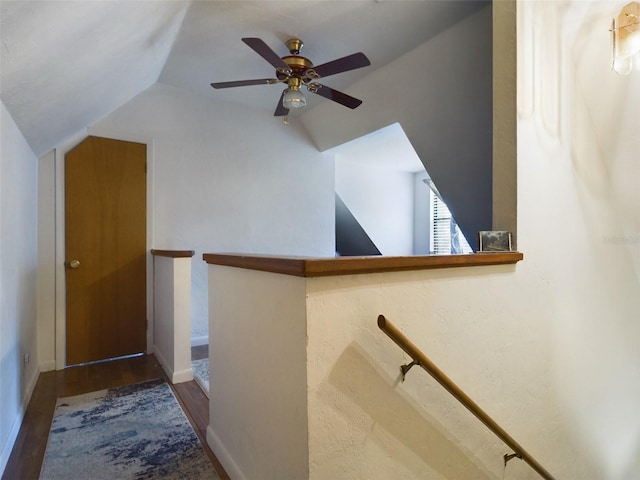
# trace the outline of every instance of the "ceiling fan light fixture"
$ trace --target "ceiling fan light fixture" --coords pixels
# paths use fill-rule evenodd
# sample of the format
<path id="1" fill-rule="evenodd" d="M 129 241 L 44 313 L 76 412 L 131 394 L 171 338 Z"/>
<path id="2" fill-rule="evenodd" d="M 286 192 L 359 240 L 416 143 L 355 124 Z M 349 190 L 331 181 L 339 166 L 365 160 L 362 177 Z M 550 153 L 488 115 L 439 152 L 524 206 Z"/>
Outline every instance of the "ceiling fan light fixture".
<path id="1" fill-rule="evenodd" d="M 285 116 L 285 122 L 290 109 L 302 110 L 308 102 L 300 90 L 302 85 L 306 86 L 308 91 L 335 102 L 351 109 L 358 107 L 362 101 L 326 86 L 319 84 L 314 80 L 361 68 L 370 65 L 369 59 L 361 52 L 356 53 L 327 62 L 315 67 L 310 60 L 300 55 L 303 44 L 301 40 L 296 38 L 289 39 L 286 44 L 289 49 L 290 55 L 281 57 L 268 46 L 262 39 L 255 37 L 244 37 L 242 41 L 275 68 L 275 78 L 254 79 L 211 83 L 213 89 L 269 84 L 286 83 L 287 88 L 283 90 L 276 106 L 274 116 L 278 117 Z"/>
<path id="2" fill-rule="evenodd" d="M 285 91 L 282 101 L 285 108 L 290 109 L 300 109 L 306 107 L 306 99 L 302 92 L 300 91 L 299 86 L 291 85 Z"/>

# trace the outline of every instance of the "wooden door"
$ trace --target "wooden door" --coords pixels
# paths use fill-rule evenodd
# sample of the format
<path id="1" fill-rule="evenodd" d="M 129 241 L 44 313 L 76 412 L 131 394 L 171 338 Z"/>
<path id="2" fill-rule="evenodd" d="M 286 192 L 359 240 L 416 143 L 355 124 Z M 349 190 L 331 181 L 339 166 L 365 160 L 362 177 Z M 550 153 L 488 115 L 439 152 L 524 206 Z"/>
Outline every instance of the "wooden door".
<path id="1" fill-rule="evenodd" d="M 66 366 L 113 358 L 144 352 L 146 345 L 146 145 L 96 137 L 89 137 L 66 155 L 65 179 L 66 284 Z"/>

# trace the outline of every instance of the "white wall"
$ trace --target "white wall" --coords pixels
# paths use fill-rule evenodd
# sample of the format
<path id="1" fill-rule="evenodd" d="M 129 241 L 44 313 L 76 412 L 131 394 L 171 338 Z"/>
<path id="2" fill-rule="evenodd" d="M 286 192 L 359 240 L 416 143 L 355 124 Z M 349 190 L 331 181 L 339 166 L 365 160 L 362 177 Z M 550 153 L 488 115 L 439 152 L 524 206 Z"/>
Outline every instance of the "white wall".
<path id="1" fill-rule="evenodd" d="M 209 349 L 210 369 L 210 421 L 207 430 L 207 441 L 231 477 L 235 479 L 283 480 L 308 478 L 309 466 L 307 419 L 306 356 L 307 332 L 305 313 L 305 278 L 212 265 L 209 269 L 209 287 L 211 344 Z"/>
<path id="2" fill-rule="evenodd" d="M 492 7 L 489 5 L 392 62 L 376 69 L 356 82 L 345 92 L 363 100 L 363 104 L 336 121 L 334 106 L 329 102 L 318 105 L 300 118 L 318 146 L 323 151 L 397 122 L 401 124 L 409 139 L 467 238 L 475 238 L 479 230 L 491 229 L 492 219 L 492 92 L 491 77 L 492 31 Z"/>
<path id="3" fill-rule="evenodd" d="M 551 322 L 538 320 L 518 282 L 526 266 L 526 260 L 516 266 L 477 267 L 317 278 L 307 280 L 308 391 L 310 479 L 398 479 L 469 480 L 502 478 L 504 445 L 418 366 L 409 372 L 403 384 L 400 379 L 399 365 L 410 363 L 410 358 L 376 326 L 377 315 L 383 314 L 399 328 L 476 402 L 558 478 L 599 478 L 576 475 L 570 470 L 562 470 L 552 448 L 563 450 L 558 441 L 558 413 L 546 374 L 552 362 L 545 339 Z M 505 478 L 539 479 L 532 470 L 515 460 L 509 467 Z M 513 296 L 518 302 L 508 301 Z"/>
<path id="4" fill-rule="evenodd" d="M 153 255 L 153 267 L 154 279 L 153 283 L 154 313 L 153 352 L 173 384 L 193 380 L 193 372 L 191 362 L 191 320 L 190 316 L 191 268 L 192 257 L 180 257 L 176 258 Z"/>
<path id="5" fill-rule="evenodd" d="M 431 211 L 430 200 L 430 187 L 424 181 L 430 178 L 426 171 L 414 173 L 413 177 L 414 199 L 414 254 L 419 255 L 424 255 L 429 254 L 430 248 L 430 215 Z"/>
<path id="6" fill-rule="evenodd" d="M 287 127 L 269 112 L 258 111 L 197 96 L 166 85 L 156 84 L 88 130 L 92 135 L 154 139 L 154 249 L 195 249 L 192 267 L 192 339 L 207 336 L 206 268 L 201 253 L 224 251 L 332 256 L 334 252 L 334 169 L 332 155 L 319 153 L 294 118 Z"/>
<path id="7" fill-rule="evenodd" d="M 0 371 L 2 375 L 0 382 L 0 470 L 3 471 L 18 433 L 25 410 L 39 373 L 36 322 L 37 211 L 37 175 L 38 161 L 3 104 L 0 114 L 1 133 L 0 146 Z M 30 354 L 30 362 L 24 366 L 23 359 L 25 354 Z"/>
<path id="8" fill-rule="evenodd" d="M 55 223 L 56 219 L 55 164 L 55 152 L 52 151 L 38 160 L 38 209 L 37 276 L 37 286 L 38 348 L 39 366 L 41 371 L 47 371 L 56 369 L 55 343 L 56 333 L 55 311 L 56 299 L 56 285 L 55 281 L 56 273 L 56 260 Z"/>
<path id="9" fill-rule="evenodd" d="M 330 150 L 335 156 L 335 186 L 336 192 L 369 236 L 382 255 L 414 255 L 414 173 L 420 171 L 425 172 L 424 167 L 404 132 L 399 124 L 394 124 Z M 428 226 L 428 213 L 422 220 Z"/>
<path id="10" fill-rule="evenodd" d="M 360 164 L 338 157 L 336 164 L 336 191 L 346 205 L 376 246 L 382 255 L 413 255 L 413 174 L 377 166 L 363 168 Z"/>
<path id="11" fill-rule="evenodd" d="M 568 453 L 576 456 L 575 466 L 566 465 L 564 478 L 625 479 L 640 477 L 640 417 L 637 411 L 640 394 L 640 238 L 640 71 L 623 78 L 610 70 L 610 23 L 613 13 L 627 2 L 576 2 L 572 3 L 524 2 L 519 5 L 518 192 L 519 249 L 526 254 L 516 282 L 520 293 L 513 300 L 530 307 L 515 318 L 525 321 L 521 335 L 542 329 L 548 350 L 550 394 L 556 403 L 558 422 L 549 423 L 549 430 L 565 445 L 554 454 Z M 529 306 L 524 295 L 539 301 Z"/>

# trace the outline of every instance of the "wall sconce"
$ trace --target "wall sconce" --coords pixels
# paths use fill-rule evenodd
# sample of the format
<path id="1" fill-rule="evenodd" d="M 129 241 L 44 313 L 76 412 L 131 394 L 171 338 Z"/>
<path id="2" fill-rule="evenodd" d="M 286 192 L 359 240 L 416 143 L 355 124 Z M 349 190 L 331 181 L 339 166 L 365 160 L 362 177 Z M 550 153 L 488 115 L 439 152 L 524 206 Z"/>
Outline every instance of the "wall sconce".
<path id="1" fill-rule="evenodd" d="M 635 1 L 629 3 L 622 8 L 612 21 L 612 42 L 613 50 L 612 69 L 617 73 L 623 75 L 629 75 L 634 68 L 634 62 L 636 68 L 640 68 L 640 60 L 638 59 L 640 51 L 640 2 Z"/>

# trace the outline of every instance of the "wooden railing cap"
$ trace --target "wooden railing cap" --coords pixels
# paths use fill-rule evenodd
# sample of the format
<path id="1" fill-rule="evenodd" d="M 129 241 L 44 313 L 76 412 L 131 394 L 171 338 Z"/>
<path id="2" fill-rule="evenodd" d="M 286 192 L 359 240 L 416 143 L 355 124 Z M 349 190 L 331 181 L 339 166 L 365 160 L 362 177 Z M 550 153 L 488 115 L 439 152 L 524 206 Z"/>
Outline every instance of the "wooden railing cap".
<path id="1" fill-rule="evenodd" d="M 194 250 L 171 250 L 151 249 L 151 255 L 158 256 L 174 258 L 192 257 L 196 254 Z"/>
<path id="2" fill-rule="evenodd" d="M 481 253 L 458 255 L 389 256 L 343 257 L 330 257 L 320 258 L 231 253 L 203 253 L 203 260 L 212 265 L 219 265 L 306 277 L 314 277 L 386 272 L 480 266 L 514 264 L 523 259 L 523 254 L 519 252 L 502 252 L 498 253 Z"/>

